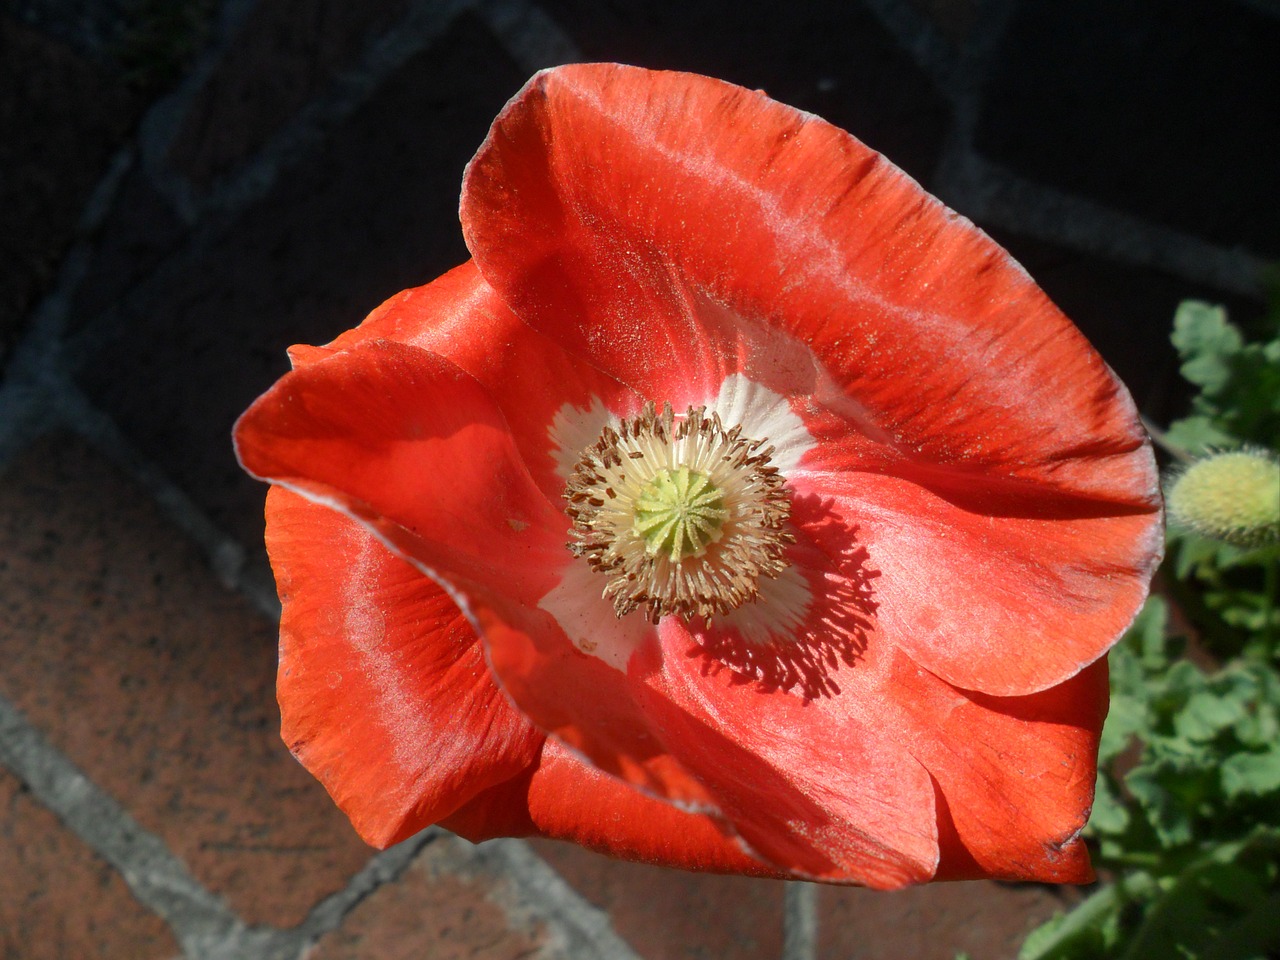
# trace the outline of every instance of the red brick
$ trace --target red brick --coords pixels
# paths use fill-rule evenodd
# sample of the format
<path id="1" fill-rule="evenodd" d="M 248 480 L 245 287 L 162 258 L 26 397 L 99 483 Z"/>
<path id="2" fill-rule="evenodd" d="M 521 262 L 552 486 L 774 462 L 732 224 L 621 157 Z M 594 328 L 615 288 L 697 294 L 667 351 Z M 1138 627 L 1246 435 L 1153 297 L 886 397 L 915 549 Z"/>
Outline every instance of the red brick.
<path id="1" fill-rule="evenodd" d="M 0 957 L 28 960 L 60 960 L 71 957 L 125 957 L 148 960 L 170 957 L 180 952 L 166 925 L 134 899 L 119 874 L 69 831 L 11 775 L 0 769 L 0 913 Z"/>
<path id="2" fill-rule="evenodd" d="M 1055 914 L 1079 901 L 1076 888 L 1052 888 L 1039 885 L 1012 885 L 983 881 L 938 884 L 892 892 L 826 886 L 819 891 L 819 956 L 822 960 L 855 956 L 860 960 L 953 960 L 962 951 L 982 960 L 1014 960 L 1025 935 Z"/>
<path id="3" fill-rule="evenodd" d="M 532 845 L 583 897 L 609 914 L 615 930 L 646 960 L 690 960 L 694 958 L 768 958 L 772 960 L 781 954 L 783 885 L 777 881 L 694 873 L 613 860 L 572 845 L 550 841 L 533 841 Z"/>
<path id="4" fill-rule="evenodd" d="M 78 441 L 48 439 L 27 453 L 0 477 L 0 656 L 5 664 L 0 690 L 97 784 L 124 805 L 142 826 L 163 838 L 201 882 L 221 894 L 249 923 L 297 924 L 317 900 L 341 888 L 370 855 L 321 789 L 289 755 L 278 739 L 278 712 L 274 701 L 275 627 L 218 583 L 197 553 L 140 490 Z"/>
<path id="5" fill-rule="evenodd" d="M 543 936 L 540 927 L 511 917 L 486 896 L 494 879 L 482 873 L 470 876 L 454 873 L 446 865 L 435 862 L 443 847 L 453 842 L 445 839 L 429 845 L 400 878 L 379 888 L 347 917 L 342 927 L 322 939 L 308 960 L 416 960 L 425 956 L 435 960 L 512 960 L 536 955 Z"/>

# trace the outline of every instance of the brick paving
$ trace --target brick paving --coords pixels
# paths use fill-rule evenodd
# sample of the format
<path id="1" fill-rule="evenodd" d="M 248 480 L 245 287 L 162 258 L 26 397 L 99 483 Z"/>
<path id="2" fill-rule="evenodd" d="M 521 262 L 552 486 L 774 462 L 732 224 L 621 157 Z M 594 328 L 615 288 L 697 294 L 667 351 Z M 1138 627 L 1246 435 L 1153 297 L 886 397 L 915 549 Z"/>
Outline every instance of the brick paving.
<path id="1" fill-rule="evenodd" d="M 1189 295 L 1225 302 L 1246 322 L 1262 310 L 1261 264 L 1276 252 L 1276 230 L 1255 212 L 1275 209 L 1276 74 L 1272 63 L 1280 16 L 1265 3 L 1225 0 L 1209 18 L 1196 3 L 1088 4 L 1080 15 L 1024 0 L 869 0 L 745 8 L 721 2 L 635 5 L 557 0 L 403 0 L 192 3 L 157 36 L 141 5 L 9 0 L 0 5 L 0 203 L 7 268 L 0 287 L 0 737 L 0 958 L 226 958 L 663 958 L 1012 957 L 1025 931 L 1070 901 L 1072 893 L 978 882 L 887 894 L 660 871 L 549 842 L 472 845 L 432 829 L 383 854 L 368 850 L 279 742 L 272 684 L 276 608 L 261 546 L 261 488 L 237 470 L 227 437 L 234 417 L 285 369 L 285 345 L 328 340 L 398 288 L 422 283 L 465 258 L 456 213 L 461 172 L 497 111 L 535 68 L 574 59 L 613 59 L 720 75 L 818 113 L 858 134 L 1006 245 L 1085 330 L 1155 421 L 1167 420 L 1182 400 L 1166 335 L 1174 304 Z M 151 38 L 145 78 L 123 38 Z"/>

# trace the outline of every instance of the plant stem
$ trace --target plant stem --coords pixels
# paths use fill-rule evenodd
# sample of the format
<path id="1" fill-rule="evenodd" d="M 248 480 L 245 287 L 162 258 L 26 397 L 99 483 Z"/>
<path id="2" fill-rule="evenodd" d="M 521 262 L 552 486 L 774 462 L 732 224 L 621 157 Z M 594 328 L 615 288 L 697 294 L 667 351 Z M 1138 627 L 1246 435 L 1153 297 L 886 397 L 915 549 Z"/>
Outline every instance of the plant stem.
<path id="1" fill-rule="evenodd" d="M 1141 421 L 1144 427 L 1156 445 L 1181 463 L 1188 464 L 1194 462 L 1195 458 L 1184 449 L 1169 441 L 1167 433 L 1143 414 Z"/>

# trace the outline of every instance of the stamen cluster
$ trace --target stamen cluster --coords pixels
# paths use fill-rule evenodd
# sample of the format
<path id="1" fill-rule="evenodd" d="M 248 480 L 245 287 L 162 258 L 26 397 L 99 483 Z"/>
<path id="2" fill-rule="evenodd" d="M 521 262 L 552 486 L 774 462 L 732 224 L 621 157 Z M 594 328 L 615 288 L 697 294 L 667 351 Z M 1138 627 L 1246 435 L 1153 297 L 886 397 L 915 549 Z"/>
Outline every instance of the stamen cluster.
<path id="1" fill-rule="evenodd" d="M 659 414 L 651 401 L 636 417 L 604 430 L 582 453 L 566 487 L 567 512 L 573 523 L 569 550 L 610 579 L 603 590 L 619 618 L 643 606 L 651 622 L 671 613 L 686 618 L 724 614 L 758 597 L 760 578 L 777 576 L 788 566 L 782 551 L 793 538 L 786 528 L 791 508 L 766 438 L 745 438 L 739 425 L 726 430 L 717 414 L 707 416 L 705 407 L 691 408 L 679 419 L 667 403 Z"/>

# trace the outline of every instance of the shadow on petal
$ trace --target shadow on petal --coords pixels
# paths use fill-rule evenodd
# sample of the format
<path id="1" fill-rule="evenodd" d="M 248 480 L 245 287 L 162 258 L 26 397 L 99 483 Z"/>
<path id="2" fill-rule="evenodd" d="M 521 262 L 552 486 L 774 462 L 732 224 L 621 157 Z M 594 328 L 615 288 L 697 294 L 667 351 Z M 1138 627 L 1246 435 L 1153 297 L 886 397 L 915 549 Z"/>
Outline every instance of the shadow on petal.
<path id="1" fill-rule="evenodd" d="M 857 528 L 847 523 L 832 509 L 833 501 L 813 495 L 793 496 L 791 518 L 796 541 L 787 554 L 799 576 L 796 582 L 808 591 L 803 600 L 782 599 L 799 607 L 790 618 L 764 609 L 769 602 L 767 589 L 761 601 L 738 609 L 730 619 L 689 626 L 695 640 L 686 655 L 704 659 L 704 675 L 730 670 L 736 683 L 754 683 L 761 692 L 795 691 L 807 700 L 838 695 L 841 691 L 835 676 L 841 668 L 854 668 L 865 652 L 874 627 L 877 606 L 873 585 L 880 572 L 870 566 L 870 554 L 857 538 Z M 771 619 L 768 639 L 756 639 L 746 620 L 754 614 Z"/>

